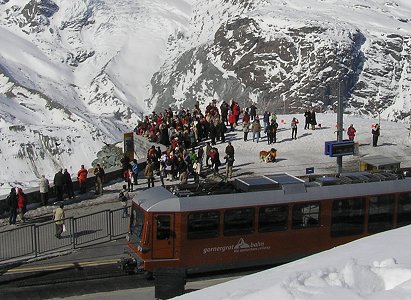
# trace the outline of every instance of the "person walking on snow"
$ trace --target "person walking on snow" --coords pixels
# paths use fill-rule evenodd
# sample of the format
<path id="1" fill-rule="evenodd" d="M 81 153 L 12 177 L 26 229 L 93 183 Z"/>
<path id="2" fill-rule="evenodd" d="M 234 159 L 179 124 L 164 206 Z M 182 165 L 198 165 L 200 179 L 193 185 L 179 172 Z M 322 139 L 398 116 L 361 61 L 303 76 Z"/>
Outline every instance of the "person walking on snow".
<path id="1" fill-rule="evenodd" d="M 56 238 L 60 239 L 63 232 L 64 221 L 65 217 L 64 209 L 64 205 L 62 202 L 59 207 L 54 212 L 54 218 L 56 230 L 56 235 L 55 233 Z"/>
<path id="2" fill-rule="evenodd" d="M 128 193 L 127 186 L 123 184 L 122 189 L 119 193 L 119 199 L 122 203 L 123 210 L 122 211 L 122 217 L 125 218 L 129 216 L 128 213 L 128 209 L 127 207 L 128 201 L 130 198 L 129 191 Z"/>

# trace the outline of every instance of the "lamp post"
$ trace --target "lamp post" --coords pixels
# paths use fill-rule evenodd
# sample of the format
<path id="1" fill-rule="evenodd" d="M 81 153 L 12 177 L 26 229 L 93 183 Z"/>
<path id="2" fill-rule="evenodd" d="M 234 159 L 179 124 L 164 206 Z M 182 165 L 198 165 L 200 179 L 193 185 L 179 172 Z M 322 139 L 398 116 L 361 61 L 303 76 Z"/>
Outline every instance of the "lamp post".
<path id="1" fill-rule="evenodd" d="M 343 102 L 341 98 L 340 91 L 340 85 L 341 83 L 339 81 L 338 86 L 338 94 L 337 101 L 338 99 L 337 118 L 337 142 L 341 142 L 343 139 Z M 339 175 L 342 171 L 342 156 L 337 156 L 337 172 Z"/>

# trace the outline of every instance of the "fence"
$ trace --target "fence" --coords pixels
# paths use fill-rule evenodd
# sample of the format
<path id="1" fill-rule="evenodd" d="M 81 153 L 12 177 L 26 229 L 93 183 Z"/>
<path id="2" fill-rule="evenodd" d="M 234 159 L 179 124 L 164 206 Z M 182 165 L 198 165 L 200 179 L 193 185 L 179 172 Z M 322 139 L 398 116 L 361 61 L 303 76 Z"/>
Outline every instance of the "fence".
<path id="1" fill-rule="evenodd" d="M 123 218 L 123 208 L 113 210 L 106 210 L 78 217 L 67 218 L 64 220 L 66 231 L 62 234 L 60 239 L 55 237 L 56 229 L 55 221 L 49 221 L 38 224 L 32 224 L 15 228 L 0 232 L 0 263 L 11 262 L 16 259 L 27 259 L 47 255 L 57 251 L 63 251 L 110 241 L 124 236 L 128 230 L 128 218 Z M 131 209 L 128 206 L 127 210 Z"/>

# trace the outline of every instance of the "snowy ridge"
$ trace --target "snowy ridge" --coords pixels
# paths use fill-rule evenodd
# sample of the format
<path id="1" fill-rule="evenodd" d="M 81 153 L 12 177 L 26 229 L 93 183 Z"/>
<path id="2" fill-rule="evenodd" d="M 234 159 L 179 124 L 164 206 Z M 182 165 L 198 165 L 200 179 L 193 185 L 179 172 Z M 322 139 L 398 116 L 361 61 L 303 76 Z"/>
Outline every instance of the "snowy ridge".
<path id="1" fill-rule="evenodd" d="M 410 105 L 410 18 L 411 4 L 407 1 L 314 0 L 309 2 L 302 0 L 279 1 L 273 0 L 174 0 L 170 1 L 92 0 L 0 0 L 0 131 L 2 162 L 7 166 L 0 174 L 0 181 L 8 186 L 8 182 L 34 182 L 39 174 L 53 175 L 58 167 L 68 167 L 73 174 L 81 163 L 89 165 L 104 143 L 113 143 L 122 139 L 122 133 L 133 128 L 141 114 L 169 107 L 191 107 L 197 99 L 203 106 L 212 99 L 227 100 L 233 97 L 243 106 L 248 104 L 250 99 L 258 103 L 259 108 L 285 112 L 301 112 L 306 106 L 328 111 L 336 101 L 339 88 L 346 104 L 346 111 L 376 117 L 379 111 L 384 119 L 408 121 Z"/>

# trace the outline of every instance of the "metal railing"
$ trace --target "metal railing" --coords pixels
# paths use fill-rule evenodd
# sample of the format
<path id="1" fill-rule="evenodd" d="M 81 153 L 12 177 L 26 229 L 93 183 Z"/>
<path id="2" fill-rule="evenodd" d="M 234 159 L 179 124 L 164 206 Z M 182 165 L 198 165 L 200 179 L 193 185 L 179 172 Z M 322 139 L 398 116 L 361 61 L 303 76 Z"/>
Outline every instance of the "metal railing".
<path id="1" fill-rule="evenodd" d="M 56 226 L 55 221 L 49 221 L 37 224 L 32 224 L 15 228 L 0 232 L 0 263 L 12 262 L 18 259 L 28 259 L 36 257 L 43 256 L 56 252 L 66 251 L 80 247 L 88 246 L 106 242 L 123 237 L 128 232 L 128 218 L 123 218 L 123 208 L 113 210 L 106 210 L 77 217 L 72 217 L 64 219 L 66 231 L 62 233 L 60 238 L 56 238 Z M 126 207 L 129 213 L 130 207 Z"/>

